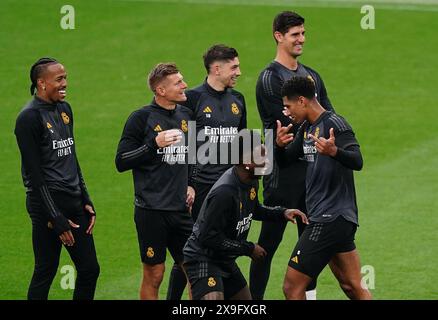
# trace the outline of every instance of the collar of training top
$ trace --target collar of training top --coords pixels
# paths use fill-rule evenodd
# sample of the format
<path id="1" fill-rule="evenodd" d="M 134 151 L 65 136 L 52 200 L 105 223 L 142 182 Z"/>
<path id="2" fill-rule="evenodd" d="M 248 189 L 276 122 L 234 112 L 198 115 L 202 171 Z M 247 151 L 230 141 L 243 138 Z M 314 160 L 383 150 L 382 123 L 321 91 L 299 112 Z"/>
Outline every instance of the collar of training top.
<path id="1" fill-rule="evenodd" d="M 211 87 L 207 82 L 207 78 L 205 78 L 205 80 L 203 84 L 207 91 L 207 92 L 213 96 L 219 97 L 219 98 L 221 97 L 228 92 L 229 88 L 226 88 L 226 89 L 222 91 L 218 91 Z"/>
<path id="2" fill-rule="evenodd" d="M 322 112 L 320 116 L 316 119 L 314 123 L 310 124 L 312 126 L 319 124 L 323 119 L 331 115 L 333 113 L 331 112 L 326 110 Z"/>
<path id="3" fill-rule="evenodd" d="M 151 108 L 155 109 L 160 112 L 169 116 L 172 116 L 176 111 L 178 107 L 177 103 L 175 109 L 170 110 L 166 109 L 156 103 L 155 99 L 153 99 L 150 105 Z"/>
<path id="4" fill-rule="evenodd" d="M 275 60 L 272 62 L 277 65 L 281 68 L 285 69 L 289 71 L 297 72 L 300 67 L 302 66 L 301 63 L 297 61 L 297 68 L 295 69 L 290 69 L 284 65 L 279 62 Z"/>
<path id="5" fill-rule="evenodd" d="M 52 107 L 56 107 L 57 103 L 58 104 L 57 102 L 53 103 L 51 103 L 42 99 L 35 94 L 34 97 L 34 104 L 43 106 Z"/>

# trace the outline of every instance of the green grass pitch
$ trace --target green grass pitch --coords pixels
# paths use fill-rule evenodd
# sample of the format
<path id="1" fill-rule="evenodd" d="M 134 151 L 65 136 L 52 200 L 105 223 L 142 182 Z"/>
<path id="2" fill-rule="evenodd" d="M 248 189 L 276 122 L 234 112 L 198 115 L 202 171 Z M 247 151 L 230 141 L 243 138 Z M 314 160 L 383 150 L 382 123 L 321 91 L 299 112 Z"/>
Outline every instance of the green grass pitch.
<path id="1" fill-rule="evenodd" d="M 95 1 L 75 0 L 67 2 L 75 7 L 75 30 L 62 30 L 60 26 L 62 1 L 2 0 L 0 6 L 0 87 L 1 97 L 0 120 L 0 161 L 2 171 L 0 181 L 0 299 L 25 299 L 33 267 L 33 255 L 31 247 L 31 224 L 25 209 L 25 195 L 21 180 L 19 155 L 13 131 L 17 114 L 30 97 L 28 71 L 32 63 L 41 56 L 54 56 L 66 66 L 69 79 L 68 99 L 75 112 L 75 131 L 79 160 L 98 214 L 95 238 L 101 269 L 96 295 L 96 299 L 137 299 L 141 270 L 133 216 L 133 189 L 131 173 L 117 174 L 114 164 L 114 156 L 123 125 L 130 112 L 150 101 L 151 95 L 146 86 L 146 73 L 159 61 L 176 61 L 191 88 L 203 81 L 205 74 L 201 57 L 206 48 L 215 43 L 225 43 L 238 49 L 243 73 L 236 88 L 247 97 L 249 127 L 260 128 L 260 123 L 255 102 L 255 85 L 258 74 L 274 57 L 275 50 L 271 32 L 272 19 L 277 12 L 287 9 L 296 10 L 306 18 L 306 41 L 304 55 L 299 60 L 315 69 L 322 75 L 335 109 L 351 123 L 361 144 L 364 160 L 364 169 L 355 175 L 361 226 L 356 238 L 362 264 L 372 266 L 375 271 L 375 287 L 372 291 L 375 299 L 437 299 L 438 187 L 438 126 L 437 53 L 438 8 L 436 4 L 420 6 L 376 5 L 376 30 L 361 30 L 360 2 L 344 2 L 337 5 L 326 1 L 300 2 L 294 6 L 291 1 L 237 1 Z M 273 262 L 271 276 L 266 295 L 266 299 L 283 299 L 282 283 L 290 252 L 296 241 L 296 228 L 290 224 Z M 346 299 L 327 268 L 319 278 L 318 299 Z M 62 275 L 58 273 L 50 294 L 50 299 L 71 299 L 72 290 L 62 290 L 59 284 Z M 249 238 L 256 242 L 260 224 L 255 222 Z M 244 272 L 248 274 L 249 258 L 238 260 Z M 167 272 L 159 296 L 165 298 L 168 276 Z M 68 254 L 63 253 L 60 265 L 71 264 Z M 168 259 L 167 270 L 172 266 Z"/>

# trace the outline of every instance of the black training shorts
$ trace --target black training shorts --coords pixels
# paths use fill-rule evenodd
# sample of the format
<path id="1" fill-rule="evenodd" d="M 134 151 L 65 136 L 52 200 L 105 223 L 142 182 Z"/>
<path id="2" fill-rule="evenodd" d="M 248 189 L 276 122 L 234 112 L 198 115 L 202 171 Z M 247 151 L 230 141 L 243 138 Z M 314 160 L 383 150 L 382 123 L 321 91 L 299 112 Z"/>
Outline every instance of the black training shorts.
<path id="1" fill-rule="evenodd" d="M 205 261 L 192 261 L 185 263 L 183 265 L 188 277 L 191 287 L 192 296 L 193 300 L 200 300 L 205 295 L 211 292 L 223 292 L 225 301 L 229 299 L 241 291 L 247 284 L 247 283 L 242 273 L 237 265 L 234 261 L 226 264 L 216 263 Z"/>
<path id="2" fill-rule="evenodd" d="M 319 275 L 335 254 L 343 252 L 348 252 L 353 251 L 356 247 L 354 241 L 357 225 L 347 220 L 341 216 L 331 222 L 323 223 L 310 222 L 306 227 L 300 237 L 293 251 L 289 262 L 289 266 L 305 274 L 314 279 Z"/>
<path id="3" fill-rule="evenodd" d="M 166 258 L 166 249 L 168 248 L 175 262 L 179 263 L 183 262 L 183 255 L 182 251 L 185 244 L 192 231 L 193 222 L 189 212 L 164 211 L 144 209 L 135 206 L 135 221 L 137 232 L 141 259 L 143 263 L 153 265 L 163 263 Z"/>

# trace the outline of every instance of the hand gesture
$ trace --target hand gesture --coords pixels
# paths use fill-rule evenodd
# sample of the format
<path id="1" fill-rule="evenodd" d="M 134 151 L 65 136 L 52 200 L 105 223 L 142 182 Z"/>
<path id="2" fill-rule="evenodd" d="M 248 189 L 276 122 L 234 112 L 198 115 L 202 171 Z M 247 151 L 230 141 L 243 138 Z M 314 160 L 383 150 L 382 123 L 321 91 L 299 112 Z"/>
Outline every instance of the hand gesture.
<path id="1" fill-rule="evenodd" d="M 178 143 L 182 140 L 182 134 L 181 130 L 177 129 L 172 129 L 168 130 L 159 132 L 155 139 L 156 143 L 157 143 L 158 147 L 162 148 L 173 144 Z"/>
<path id="2" fill-rule="evenodd" d="M 284 147 L 293 140 L 294 136 L 291 132 L 290 134 L 289 131 L 292 128 L 292 124 L 290 124 L 286 127 L 282 127 L 281 123 L 278 119 L 277 122 L 277 128 L 276 143 L 279 147 L 283 148 Z"/>
<path id="3" fill-rule="evenodd" d="M 310 134 L 307 136 L 310 138 L 315 142 L 315 146 L 318 152 L 323 155 L 332 156 L 332 157 L 336 155 L 337 151 L 337 146 L 336 148 L 335 141 L 334 130 L 332 127 L 329 132 L 330 136 L 328 140 L 323 137 L 318 138 Z"/>

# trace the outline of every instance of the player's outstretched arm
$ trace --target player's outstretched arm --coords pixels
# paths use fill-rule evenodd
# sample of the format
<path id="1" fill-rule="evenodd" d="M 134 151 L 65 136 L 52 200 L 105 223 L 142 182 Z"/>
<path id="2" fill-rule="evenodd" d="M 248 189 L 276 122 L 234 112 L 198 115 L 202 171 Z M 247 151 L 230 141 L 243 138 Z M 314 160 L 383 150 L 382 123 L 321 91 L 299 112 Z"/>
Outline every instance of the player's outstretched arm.
<path id="1" fill-rule="evenodd" d="M 325 155 L 332 157 L 338 161 L 347 168 L 358 171 L 362 169 L 363 165 L 363 161 L 359 145 L 352 131 L 344 131 L 340 133 L 335 137 L 335 133 L 332 127 L 329 132 L 329 138 L 327 139 L 320 137 L 318 138 L 314 136 L 309 134 L 309 137 L 312 138 L 315 143 L 315 147 L 320 154 Z"/>
<path id="2" fill-rule="evenodd" d="M 250 257 L 255 247 L 254 243 L 243 240 L 238 240 L 227 237 L 227 229 L 231 226 L 226 222 L 230 220 L 230 215 L 234 215 L 236 211 L 239 207 L 236 203 L 235 194 L 235 190 L 227 187 L 223 187 L 215 190 L 215 194 L 208 199 L 208 206 L 204 215 L 203 222 L 200 226 L 199 237 L 202 246 L 209 248 L 219 256 L 236 257 L 245 255 Z M 234 230 L 236 226 L 232 224 L 231 228 Z"/>
<path id="3" fill-rule="evenodd" d="M 296 224 L 296 218 L 300 218 L 303 223 L 305 224 L 309 224 L 309 222 L 306 215 L 304 213 L 297 209 L 288 209 L 284 211 L 284 214 L 285 218 L 295 224 Z"/>

